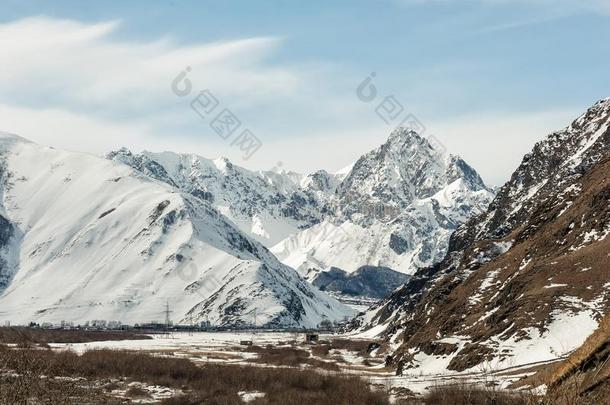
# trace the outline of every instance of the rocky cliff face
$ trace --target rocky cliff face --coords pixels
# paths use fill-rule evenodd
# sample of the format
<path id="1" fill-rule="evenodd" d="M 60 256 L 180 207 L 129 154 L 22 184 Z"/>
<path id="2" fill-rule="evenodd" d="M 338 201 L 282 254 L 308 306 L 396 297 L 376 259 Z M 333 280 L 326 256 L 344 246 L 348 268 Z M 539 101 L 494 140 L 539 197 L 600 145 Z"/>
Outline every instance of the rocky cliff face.
<path id="1" fill-rule="evenodd" d="M 545 360 L 559 356 L 576 347 L 594 330 L 601 315 L 609 310 L 610 264 L 610 132 L 610 100 L 601 100 L 566 128 L 550 135 L 534 147 L 498 194 L 485 212 L 458 228 L 451 238 L 447 255 L 441 263 L 418 271 L 406 285 L 358 321 L 356 329 L 384 325 L 383 335 L 394 354 L 391 362 L 402 372 L 412 367 L 431 367 L 461 371 L 486 363 L 502 366 Z"/>
<path id="2" fill-rule="evenodd" d="M 338 188 L 337 196 L 340 215 L 355 222 L 369 223 L 376 219 L 390 221 L 415 202 L 431 198 L 459 179 L 473 193 L 480 191 L 489 191 L 478 174 L 459 157 L 451 155 L 447 157 L 431 145 L 426 138 L 404 128 L 399 128 L 392 133 L 386 143 L 360 158 Z"/>
<path id="3" fill-rule="evenodd" d="M 15 229 L 12 223 L 2 215 L 0 215 L 0 294 L 9 285 L 16 270 L 14 261 L 12 260 L 11 241 L 15 235 Z"/>
<path id="4" fill-rule="evenodd" d="M 15 245 L 20 237 L 15 226 L 8 218 L 3 203 L 0 201 L 0 295 L 8 287 L 17 270 L 18 262 Z M 6 166 L 3 162 L 7 153 L 0 151 L 0 182 L 2 182 L 2 186 L 0 190 L 3 190 L 10 182 L 11 175 Z M 7 134 L 0 132 L 0 136 L 7 136 Z M 0 197 L 4 198 L 4 193 L 0 193 Z"/>
<path id="5" fill-rule="evenodd" d="M 432 265 L 444 258 L 450 236 L 458 226 L 472 216 L 485 210 L 493 196 L 493 192 L 487 188 L 477 173 L 457 156 L 445 156 L 436 151 L 426 139 L 407 129 L 398 129 L 392 133 L 388 141 L 378 148 L 361 157 L 338 185 L 331 204 L 334 210 L 333 216 L 288 238 L 271 249 L 281 260 L 305 274 L 318 273 L 333 266 L 352 273 L 363 266 L 384 266 L 403 273 L 410 274 L 420 267 Z"/>

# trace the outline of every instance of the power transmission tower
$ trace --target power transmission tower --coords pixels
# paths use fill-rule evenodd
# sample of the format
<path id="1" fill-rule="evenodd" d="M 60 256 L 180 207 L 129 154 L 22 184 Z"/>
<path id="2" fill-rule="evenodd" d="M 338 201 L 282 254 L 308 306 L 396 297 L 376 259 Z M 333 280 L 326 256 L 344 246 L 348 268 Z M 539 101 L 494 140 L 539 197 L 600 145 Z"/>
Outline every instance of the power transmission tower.
<path id="1" fill-rule="evenodd" d="M 174 311 L 171 311 L 169 306 L 169 302 L 167 299 L 165 307 L 165 324 L 168 331 L 171 325 L 171 321 L 170 314 Z"/>

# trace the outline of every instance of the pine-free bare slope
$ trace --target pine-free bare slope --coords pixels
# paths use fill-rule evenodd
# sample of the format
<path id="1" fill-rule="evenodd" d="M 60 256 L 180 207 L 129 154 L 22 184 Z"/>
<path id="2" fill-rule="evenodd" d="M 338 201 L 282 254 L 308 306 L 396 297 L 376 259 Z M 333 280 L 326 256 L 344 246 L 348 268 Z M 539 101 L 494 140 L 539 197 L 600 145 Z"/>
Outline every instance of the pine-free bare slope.
<path id="1" fill-rule="evenodd" d="M 81 322 L 97 319 L 137 322 L 165 321 L 165 305 L 169 303 L 172 321 L 186 323 L 208 320 L 214 324 L 253 324 L 256 311 L 258 325 L 295 326 L 314 326 L 324 319 L 340 319 L 351 313 L 349 309 L 309 285 L 293 270 L 283 265 L 261 245 L 242 233 L 214 208 L 198 197 L 184 193 L 168 184 L 154 180 L 124 165 L 91 155 L 61 151 L 35 144 L 11 135 L 3 135 L 0 139 L 2 166 L 2 217 L 10 224 L 11 236 L 3 248 L 2 287 L 0 298 L 0 318 L 21 323 L 32 321 L 65 321 Z"/>

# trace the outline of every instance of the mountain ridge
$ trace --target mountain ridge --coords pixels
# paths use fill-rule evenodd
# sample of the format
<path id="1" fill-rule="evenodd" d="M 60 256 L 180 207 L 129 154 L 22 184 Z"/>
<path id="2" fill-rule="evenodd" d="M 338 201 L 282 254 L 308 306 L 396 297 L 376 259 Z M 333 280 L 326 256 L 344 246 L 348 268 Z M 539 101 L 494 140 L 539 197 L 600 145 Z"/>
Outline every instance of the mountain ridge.
<path id="1" fill-rule="evenodd" d="M 215 161 L 191 154 L 160 153 L 144 152 L 136 155 L 125 149 L 108 153 L 107 158 L 129 165 L 146 174 L 175 185 L 183 191 L 207 200 L 229 218 L 242 230 L 264 244 L 287 265 L 293 267 L 309 279 L 313 279 L 311 272 L 323 272 L 334 266 L 350 272 L 364 266 L 387 266 L 404 273 L 413 272 L 417 266 L 429 264 L 443 256 L 448 237 L 458 225 L 487 205 L 493 193 L 470 166 L 457 156 L 439 154 L 426 139 L 412 131 L 400 128 L 392 132 L 384 144 L 362 156 L 346 173 L 334 174 L 319 170 L 307 175 L 279 170 L 253 172 L 239 167 L 224 159 L 221 167 Z M 402 222 L 407 222 L 408 230 L 400 230 L 400 225 L 394 221 L 404 209 L 409 211 Z M 402 190 L 401 196 L 396 198 L 397 190 Z M 342 260 L 348 256 L 356 259 Z M 391 173 L 403 173 L 397 177 Z"/>
<path id="2" fill-rule="evenodd" d="M 535 145 L 499 192 L 487 211 L 469 220 L 452 235 L 447 256 L 439 264 L 418 270 L 407 284 L 354 323 L 355 330 L 374 328 L 385 338 L 393 353 L 392 362 L 400 373 L 432 363 L 447 370 L 464 371 L 488 361 L 499 367 L 510 362 L 548 360 L 577 346 L 593 329 L 610 304 L 606 288 L 610 283 L 607 265 L 610 239 L 610 178 L 610 99 L 604 99 L 596 103 L 564 129 L 554 132 Z M 570 336 L 567 341 L 559 333 Z"/>
<path id="3" fill-rule="evenodd" d="M 259 308 L 258 325 L 282 327 L 314 327 L 324 319 L 340 320 L 354 312 L 312 287 L 293 270 L 283 265 L 263 246 L 241 232 L 216 209 L 198 197 L 181 191 L 125 165 L 86 154 L 62 151 L 13 138 L 0 138 L 0 151 L 2 155 L 2 214 L 18 232 L 9 237 L 10 245 L 0 274 L 5 282 L 0 297 L 0 317 L 17 323 L 70 321 L 77 322 L 100 319 L 137 323 L 163 319 L 162 309 L 170 301 L 175 321 L 182 323 L 209 321 L 215 325 L 248 325 L 252 323 L 252 309 Z"/>
<path id="4" fill-rule="evenodd" d="M 413 273 L 417 268 L 432 264 L 444 256 L 450 234 L 462 223 L 476 213 L 481 212 L 491 200 L 493 193 L 483 182 L 478 174 L 460 158 L 452 155 L 446 156 L 437 152 L 426 139 L 408 129 L 400 128 L 392 132 L 387 142 L 358 159 L 338 187 L 332 204 L 336 213 L 335 218 L 329 218 L 286 239 L 271 249 L 283 262 L 297 269 L 303 274 L 335 267 L 351 272 L 363 266 L 385 266 L 407 274 Z"/>

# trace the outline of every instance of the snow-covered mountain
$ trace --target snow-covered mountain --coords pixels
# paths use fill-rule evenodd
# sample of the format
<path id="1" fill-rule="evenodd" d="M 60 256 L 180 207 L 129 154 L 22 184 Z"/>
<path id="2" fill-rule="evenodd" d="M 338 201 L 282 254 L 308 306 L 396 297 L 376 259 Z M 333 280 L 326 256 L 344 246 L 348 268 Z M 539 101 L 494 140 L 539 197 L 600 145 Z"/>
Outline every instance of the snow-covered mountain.
<path id="1" fill-rule="evenodd" d="M 398 129 L 392 133 L 386 143 L 361 157 L 357 162 L 339 173 L 332 174 L 322 170 L 306 175 L 278 170 L 254 172 L 236 166 L 225 159 L 210 160 L 199 156 L 168 152 L 135 154 L 125 148 L 109 153 L 106 158 L 128 165 L 150 177 L 162 181 L 209 203 L 229 218 L 240 229 L 268 247 L 283 263 L 296 269 L 311 282 L 317 275 L 334 267 L 350 273 L 365 267 L 388 268 L 411 275 L 419 267 L 430 265 L 441 260 L 447 249 L 449 237 L 456 228 L 470 217 L 483 211 L 494 196 L 474 170 L 457 156 L 444 156 L 434 149 L 426 139 L 407 129 Z"/>
<path id="2" fill-rule="evenodd" d="M 131 323 L 164 320 L 165 304 L 169 305 L 173 321 L 186 323 L 208 320 L 213 324 L 252 324 L 256 313 L 257 325 L 313 327 L 324 319 L 339 320 L 351 314 L 351 310 L 305 282 L 294 270 L 282 264 L 264 247 L 238 229 L 208 202 L 210 189 L 185 189 L 187 176 L 202 177 L 234 172 L 230 180 L 216 186 L 231 191 L 235 181 L 250 189 L 251 195 L 227 194 L 239 211 L 245 205 L 259 207 L 272 199 L 256 181 L 225 161 L 194 161 L 187 157 L 160 154 L 163 166 L 145 158 L 124 154 L 141 172 L 121 163 L 80 153 L 65 152 L 41 146 L 12 135 L 2 134 L 0 138 L 1 201 L 0 216 L 0 319 L 17 322 L 65 320 L 79 322 L 96 319 L 115 320 Z M 291 201 L 278 201 L 276 208 L 289 208 Z M 313 220 L 304 215 L 289 226 Z"/>
<path id="3" fill-rule="evenodd" d="M 566 128 L 551 134 L 533 147 L 484 213 L 471 219 L 453 234 L 447 256 L 441 263 L 418 271 L 406 284 L 354 323 L 355 329 L 383 337 L 397 371 L 407 373 L 408 368 L 422 368 L 424 372 L 437 372 L 442 370 L 467 371 L 484 363 L 493 368 L 557 359 L 578 347 L 595 328 L 603 315 L 610 311 L 610 98 L 595 104 Z"/>
<path id="4" fill-rule="evenodd" d="M 332 180 L 331 174 L 325 178 L 319 173 L 315 173 L 310 177 L 291 172 L 279 171 L 253 172 L 235 165 L 225 158 L 211 160 L 197 155 L 168 152 L 158 153 L 144 152 L 140 154 L 135 154 L 125 148 L 107 154 L 108 159 L 128 165 L 150 177 L 162 181 L 211 204 L 243 231 L 268 247 L 272 246 L 301 229 L 307 228 L 321 221 L 329 211 L 324 187 L 328 185 L 329 189 L 327 194 L 331 195 L 335 191 L 330 189 Z"/>
<path id="5" fill-rule="evenodd" d="M 383 266 L 408 274 L 415 272 L 419 267 L 429 266 L 443 259 L 448 246 L 449 237 L 456 228 L 472 216 L 484 211 L 493 197 L 493 192 L 487 188 L 475 170 L 457 156 L 444 156 L 432 147 L 428 140 L 411 131 L 401 128 L 394 131 L 384 144 L 360 158 L 337 187 L 332 203 L 334 215 L 288 238 L 272 248 L 272 252 L 281 260 L 311 278 L 316 274 L 331 267 L 336 267 L 348 272 L 353 272 L 364 266 Z"/>

